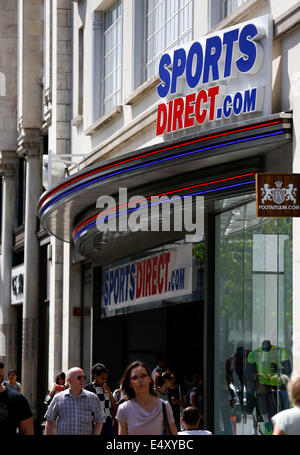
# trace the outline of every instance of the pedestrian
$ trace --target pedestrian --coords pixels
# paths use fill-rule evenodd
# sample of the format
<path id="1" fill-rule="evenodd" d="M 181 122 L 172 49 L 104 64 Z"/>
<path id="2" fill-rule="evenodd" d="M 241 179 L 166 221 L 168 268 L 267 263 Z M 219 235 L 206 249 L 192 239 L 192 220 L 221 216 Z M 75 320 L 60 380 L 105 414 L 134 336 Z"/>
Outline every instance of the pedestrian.
<path id="1" fill-rule="evenodd" d="M 171 405 L 176 424 L 178 431 L 181 429 L 181 420 L 183 409 L 189 405 L 189 397 L 185 388 L 180 382 L 177 375 L 173 369 L 169 369 L 170 377 L 169 375 L 170 381 L 166 392 L 168 395 L 168 399 Z"/>
<path id="2" fill-rule="evenodd" d="M 62 372 L 58 374 L 55 379 L 55 383 L 52 386 L 49 392 L 49 395 L 51 399 L 58 393 L 61 392 L 67 388 L 67 384 L 65 382 L 65 378 L 66 376 L 64 372 Z"/>
<path id="3" fill-rule="evenodd" d="M 157 363 L 151 374 L 153 382 L 154 382 L 157 371 L 158 372 L 163 373 L 161 372 L 165 371 L 166 365 L 166 359 L 164 355 L 160 354 L 158 354 L 156 359 L 156 363 Z"/>
<path id="4" fill-rule="evenodd" d="M 28 402 L 24 395 L 9 387 L 3 383 L 4 371 L 4 363 L 0 362 L 0 435 L 12 436 L 17 434 L 17 428 L 20 435 L 34 435 L 34 429 L 32 413 Z"/>
<path id="5" fill-rule="evenodd" d="M 167 369 L 167 370 L 163 372 L 158 372 L 157 370 L 154 382 L 154 390 L 158 397 L 166 401 L 169 401 L 169 396 L 167 392 L 170 384 L 170 380 L 172 373 L 171 371 Z"/>
<path id="6" fill-rule="evenodd" d="M 54 396 L 58 393 L 66 389 L 68 386 L 65 382 L 65 374 L 66 373 L 62 372 L 56 376 L 54 384 L 52 386 L 46 395 L 44 401 L 45 404 L 49 406 Z"/>
<path id="7" fill-rule="evenodd" d="M 196 407 L 200 413 L 201 419 L 203 419 L 204 407 L 204 401 L 203 382 L 203 378 L 201 374 L 196 373 L 194 377 L 194 383 L 189 395 L 190 403 L 191 407 Z"/>
<path id="8" fill-rule="evenodd" d="M 273 435 L 300 435 L 300 376 L 293 374 L 290 379 L 287 386 L 289 396 L 292 408 L 283 410 L 272 417 L 272 421 L 274 425 L 273 431 Z"/>
<path id="9" fill-rule="evenodd" d="M 195 407 L 191 406 L 186 408 L 183 411 L 182 418 L 182 422 L 184 427 L 184 431 L 182 431 L 178 432 L 178 435 L 212 435 L 211 431 L 205 430 L 200 430 L 199 428 L 199 424 L 201 417 L 199 410 Z"/>
<path id="10" fill-rule="evenodd" d="M 118 406 L 125 401 L 126 401 L 127 398 L 125 393 L 122 389 L 122 386 L 120 382 L 119 384 L 119 388 L 115 389 L 113 393 L 113 396 L 115 400 L 116 404 L 115 411 L 114 409 L 113 424 L 113 432 L 114 434 L 118 434 L 118 422 L 116 417 L 117 413 Z"/>
<path id="11" fill-rule="evenodd" d="M 177 431 L 171 407 L 169 403 L 164 401 L 157 397 L 153 389 L 153 382 L 150 369 L 144 362 L 134 361 L 126 369 L 121 380 L 122 388 L 128 398 L 118 406 L 116 417 L 118 421 L 119 435 L 151 435 L 172 434 L 176 435 Z"/>
<path id="12" fill-rule="evenodd" d="M 85 386 L 84 389 L 94 393 L 98 396 L 103 411 L 106 417 L 106 420 L 103 424 L 101 435 L 113 435 L 113 427 L 112 423 L 114 412 L 116 408 L 116 402 L 114 398 L 110 388 L 107 382 L 109 371 L 106 366 L 100 363 L 96 363 L 92 368 L 91 372 L 94 380 L 90 383 Z"/>
<path id="13" fill-rule="evenodd" d="M 56 435 L 99 435 L 102 429 L 103 423 L 106 419 L 101 406 L 99 400 L 95 394 L 84 389 L 84 384 L 85 378 L 84 371 L 78 367 L 74 367 L 67 371 L 66 379 L 69 386 L 67 389 L 55 395 L 45 415 L 46 422 L 45 435 L 53 435 L 56 423 Z"/>
<path id="14" fill-rule="evenodd" d="M 17 383 L 17 372 L 16 370 L 12 370 L 8 372 L 8 380 L 3 382 L 3 384 L 9 388 L 16 390 L 16 391 L 21 393 L 22 391 L 21 385 L 18 381 Z"/>
<path id="15" fill-rule="evenodd" d="M 122 391 L 121 384 L 120 384 L 118 388 L 114 390 L 113 395 L 114 398 L 116 403 L 117 404 L 126 397 L 125 393 Z"/>
<path id="16" fill-rule="evenodd" d="M 66 376 L 64 372 L 60 372 L 56 377 L 54 383 L 50 389 L 45 397 L 44 402 L 48 407 L 50 405 L 53 398 L 56 394 L 61 392 L 67 388 L 68 386 L 65 381 Z M 45 427 L 46 422 L 44 421 L 42 424 L 43 427 Z M 56 425 L 53 430 L 54 433 L 56 433 Z"/>

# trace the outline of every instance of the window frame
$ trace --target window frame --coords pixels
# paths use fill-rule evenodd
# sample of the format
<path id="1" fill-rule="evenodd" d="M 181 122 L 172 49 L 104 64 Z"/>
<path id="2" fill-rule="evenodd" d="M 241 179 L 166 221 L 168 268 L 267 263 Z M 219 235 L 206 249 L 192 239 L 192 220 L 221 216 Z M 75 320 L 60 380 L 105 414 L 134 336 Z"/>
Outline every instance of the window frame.
<path id="1" fill-rule="evenodd" d="M 194 0 L 186 0 L 186 4 L 176 9 L 175 7 L 175 13 L 171 16 L 167 18 L 167 0 L 159 0 L 159 3 L 149 12 L 147 7 L 149 0 L 144 0 L 144 57 L 143 78 L 145 82 L 157 73 L 157 71 L 149 72 L 149 66 L 153 64 L 155 68 L 155 62 L 158 62 L 161 55 L 167 50 L 193 40 L 194 34 L 194 23 L 193 19 L 194 5 Z M 191 23 L 189 28 L 184 30 L 184 32 L 176 37 L 172 42 L 166 44 L 166 35 L 168 31 L 167 26 L 166 26 L 171 20 L 176 19 L 177 27 L 178 31 L 180 28 L 180 21 L 181 17 L 180 13 L 186 8 L 191 7 L 192 8 L 191 17 Z M 155 32 L 149 37 L 148 34 L 148 22 L 147 17 L 155 11 L 160 5 L 164 5 L 164 14 L 165 20 L 159 29 L 154 25 Z M 148 60 L 147 50 L 148 48 L 147 44 L 151 38 L 156 35 L 159 31 L 163 31 L 165 43 L 162 50 L 151 58 L 151 60 Z M 186 36 L 190 36 L 190 39 L 185 40 Z"/>
<path id="2" fill-rule="evenodd" d="M 108 9 L 103 12 L 103 77 L 102 81 L 103 85 L 103 94 L 102 98 L 103 108 L 103 114 L 107 114 L 115 107 L 121 103 L 122 95 L 122 87 L 123 65 L 123 0 L 116 0 Z M 121 21 L 121 41 L 116 43 L 114 47 L 107 53 L 105 47 L 107 34 L 111 31 L 115 34 L 117 34 L 118 21 Z M 119 69 L 120 73 L 116 75 L 118 82 L 118 77 L 120 77 L 120 87 L 116 82 L 116 87 L 113 87 L 113 91 L 107 94 L 105 88 L 105 83 L 109 76 L 113 76 L 113 84 L 115 81 L 114 73 Z M 120 16 L 117 17 L 115 21 L 106 28 L 107 13 L 114 9 L 118 9 L 120 5 L 121 11 Z M 113 66 L 111 71 L 106 76 L 106 68 L 107 62 L 106 57 L 109 55 L 113 55 Z M 118 55 L 118 47 L 120 47 L 120 55 Z M 111 99 L 113 101 L 112 105 L 110 103 Z M 110 107 L 106 108 L 106 106 L 112 106 Z"/>

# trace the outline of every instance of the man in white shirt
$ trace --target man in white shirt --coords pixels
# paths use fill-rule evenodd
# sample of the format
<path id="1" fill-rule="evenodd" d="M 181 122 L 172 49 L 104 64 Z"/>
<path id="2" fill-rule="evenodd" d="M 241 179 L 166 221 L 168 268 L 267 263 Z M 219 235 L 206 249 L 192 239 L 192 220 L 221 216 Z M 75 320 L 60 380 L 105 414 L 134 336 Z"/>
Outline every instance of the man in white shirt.
<path id="1" fill-rule="evenodd" d="M 178 435 L 211 435 L 213 434 L 209 431 L 205 430 L 200 430 L 199 427 L 200 418 L 200 414 L 197 408 L 195 407 L 188 407 L 184 409 L 182 416 L 182 422 L 184 426 L 184 431 L 182 431 L 178 432 Z"/>

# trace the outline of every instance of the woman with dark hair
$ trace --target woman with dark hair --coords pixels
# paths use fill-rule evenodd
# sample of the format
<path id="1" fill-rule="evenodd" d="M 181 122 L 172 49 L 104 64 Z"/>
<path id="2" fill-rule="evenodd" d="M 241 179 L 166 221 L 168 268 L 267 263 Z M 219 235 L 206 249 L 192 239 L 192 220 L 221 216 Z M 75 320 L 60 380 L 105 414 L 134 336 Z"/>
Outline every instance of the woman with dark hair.
<path id="1" fill-rule="evenodd" d="M 122 388 L 127 397 L 126 401 L 119 405 L 116 417 L 118 421 L 119 435 L 143 435 L 178 434 L 170 404 L 158 398 L 153 389 L 153 382 L 149 368 L 144 362 L 136 361 L 128 366 L 125 371 L 121 380 Z"/>
<path id="2" fill-rule="evenodd" d="M 66 383 L 65 382 L 65 374 L 66 373 L 62 372 L 58 374 L 55 379 L 55 382 L 49 392 L 49 395 L 51 398 L 58 393 L 66 389 L 67 387 Z"/>
<path id="3" fill-rule="evenodd" d="M 22 391 L 21 385 L 20 383 L 16 381 L 17 377 L 17 372 L 16 370 L 12 370 L 8 372 L 8 380 L 3 382 L 4 385 L 8 387 L 21 393 Z"/>
<path id="4" fill-rule="evenodd" d="M 181 428 L 181 416 L 183 409 L 189 405 L 189 398 L 186 390 L 184 386 L 180 382 L 177 378 L 178 377 L 173 370 L 169 369 L 170 381 L 168 388 L 166 392 L 168 394 L 168 398 L 172 408 L 173 414 L 175 419 L 175 423 L 178 430 L 178 432 Z"/>

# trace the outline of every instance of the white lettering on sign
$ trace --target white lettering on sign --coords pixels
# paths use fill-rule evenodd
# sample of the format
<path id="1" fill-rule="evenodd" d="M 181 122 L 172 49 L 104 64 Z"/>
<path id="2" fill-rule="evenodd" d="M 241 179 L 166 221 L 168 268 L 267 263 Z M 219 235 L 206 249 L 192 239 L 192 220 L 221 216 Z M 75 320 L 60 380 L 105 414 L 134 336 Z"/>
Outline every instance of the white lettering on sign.
<path id="1" fill-rule="evenodd" d="M 123 308 L 152 301 L 165 299 L 192 293 L 192 244 L 187 244 L 145 258 L 105 270 L 104 275 L 104 286 L 102 298 L 102 309 L 110 309 L 114 312 L 118 308 Z"/>
<path id="2" fill-rule="evenodd" d="M 271 113 L 271 104 L 272 32 L 270 16 L 263 16 L 241 24 L 223 30 L 178 48 L 165 52 L 160 59 L 159 68 L 160 83 L 157 88 L 158 97 L 165 98 L 166 102 L 159 104 L 157 118 L 157 135 L 192 127 L 210 122 L 231 119 L 232 121 L 245 115 L 260 111 Z"/>

